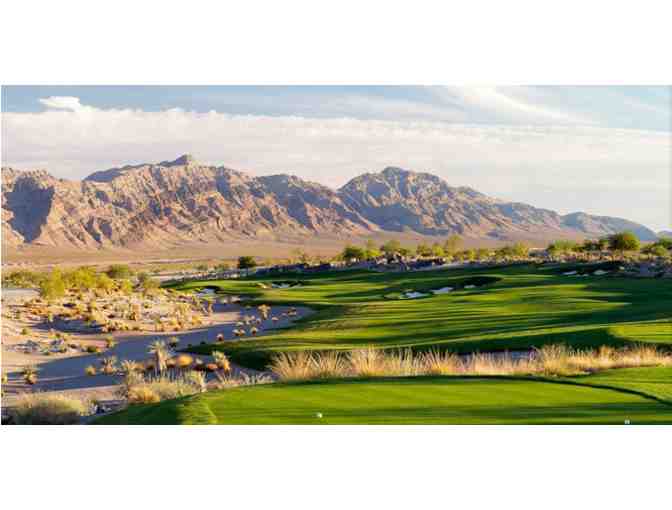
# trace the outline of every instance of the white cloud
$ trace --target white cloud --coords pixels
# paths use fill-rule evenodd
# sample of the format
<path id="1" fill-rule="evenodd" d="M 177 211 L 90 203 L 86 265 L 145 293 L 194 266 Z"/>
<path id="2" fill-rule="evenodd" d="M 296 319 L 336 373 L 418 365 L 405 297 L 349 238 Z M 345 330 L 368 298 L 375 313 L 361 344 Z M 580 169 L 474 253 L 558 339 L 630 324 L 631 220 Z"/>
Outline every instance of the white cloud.
<path id="1" fill-rule="evenodd" d="M 73 111 L 80 111 L 86 107 L 80 103 L 80 99 L 76 97 L 66 96 L 49 96 L 51 97 L 39 99 L 39 102 L 49 108 L 58 109 L 68 110 Z"/>
<path id="2" fill-rule="evenodd" d="M 153 112 L 125 109 L 104 110 L 81 104 L 76 97 L 51 97 L 40 101 L 50 109 L 37 113 L 4 113 L 2 135 L 5 164 L 21 168 L 45 168 L 61 178 L 81 178 L 96 170 L 128 164 L 164 161 L 189 151 L 202 162 L 229 166 L 253 174 L 290 173 L 334 187 L 365 171 L 378 171 L 389 165 L 436 173 L 453 185 L 468 185 L 491 195 L 513 199 L 566 212 L 580 208 L 592 213 L 627 217 L 658 228 L 669 227 L 669 133 L 585 126 L 555 125 L 470 125 L 425 121 L 360 120 L 349 118 L 311 118 L 292 116 L 251 116 L 212 112 L 198 113 L 176 109 Z M 502 110 L 515 109 L 532 116 L 550 114 L 503 100 L 490 92 L 478 92 L 474 101 L 498 103 Z M 627 192 L 632 196 L 628 203 L 622 199 Z"/>

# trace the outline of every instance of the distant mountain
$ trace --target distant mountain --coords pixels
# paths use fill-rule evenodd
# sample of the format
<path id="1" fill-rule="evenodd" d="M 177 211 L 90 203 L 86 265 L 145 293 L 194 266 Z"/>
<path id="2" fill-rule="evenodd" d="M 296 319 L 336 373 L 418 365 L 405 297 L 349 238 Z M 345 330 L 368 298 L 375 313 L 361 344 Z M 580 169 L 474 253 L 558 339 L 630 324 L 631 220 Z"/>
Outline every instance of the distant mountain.
<path id="1" fill-rule="evenodd" d="M 643 240 L 655 239 L 656 233 L 643 226 L 624 219 L 575 213 L 563 216 L 553 211 L 534 207 L 523 203 L 507 203 L 494 199 L 468 187 L 452 187 L 438 177 L 427 173 L 418 173 L 390 167 L 379 173 L 368 173 L 353 179 L 339 190 L 344 202 L 370 221 L 389 231 L 412 231 L 428 235 L 444 235 L 456 233 L 470 237 L 479 237 L 500 239 L 525 238 L 548 238 L 556 236 L 597 237 L 624 230 L 632 230 Z"/>
<path id="2" fill-rule="evenodd" d="M 2 168 L 2 222 L 3 246 L 40 245 L 89 249 L 112 247 L 164 248 L 192 241 L 204 242 L 243 239 L 304 240 L 310 236 L 341 237 L 364 236 L 379 232 L 406 232 L 442 236 L 454 233 L 471 238 L 498 239 L 547 239 L 557 237 L 597 237 L 626 229 L 633 230 L 642 240 L 653 240 L 657 235 L 645 227 L 627 220 L 576 213 L 564 216 L 525 204 L 501 202 L 467 187 L 452 187 L 436 176 L 393 168 L 358 176 L 337 191 L 290 175 L 255 177 L 224 167 L 201 165 L 187 154 L 173 161 L 121 167 L 94 173 L 82 181 L 60 180 L 41 170 L 23 171 Z"/>
<path id="3" fill-rule="evenodd" d="M 672 238 L 672 231 L 661 231 L 657 233 L 658 238 Z"/>

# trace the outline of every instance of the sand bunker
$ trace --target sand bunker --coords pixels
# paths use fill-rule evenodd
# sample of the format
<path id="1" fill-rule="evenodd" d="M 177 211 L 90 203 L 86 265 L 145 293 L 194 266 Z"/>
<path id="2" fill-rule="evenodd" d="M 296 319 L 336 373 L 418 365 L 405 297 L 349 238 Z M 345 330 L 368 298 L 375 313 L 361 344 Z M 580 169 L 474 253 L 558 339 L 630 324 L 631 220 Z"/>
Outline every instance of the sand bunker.
<path id="1" fill-rule="evenodd" d="M 429 291 L 436 295 L 441 294 L 445 294 L 450 292 L 454 290 L 454 288 L 452 287 L 442 287 L 442 288 Z"/>

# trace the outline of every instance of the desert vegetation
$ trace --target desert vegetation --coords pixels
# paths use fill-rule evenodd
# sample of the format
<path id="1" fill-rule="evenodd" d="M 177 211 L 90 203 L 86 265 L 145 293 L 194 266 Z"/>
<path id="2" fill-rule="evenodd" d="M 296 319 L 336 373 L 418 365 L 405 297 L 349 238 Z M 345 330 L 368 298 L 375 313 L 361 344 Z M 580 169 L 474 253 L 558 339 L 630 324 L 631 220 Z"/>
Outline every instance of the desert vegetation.
<path id="1" fill-rule="evenodd" d="M 67 425 L 79 423 L 83 417 L 93 413 L 93 402 L 58 393 L 25 393 L 19 396 L 15 404 L 11 409 L 10 415 L 13 423 L 21 425 Z"/>
<path id="2" fill-rule="evenodd" d="M 415 354 L 410 349 L 398 350 L 390 352 L 371 347 L 344 352 L 335 351 L 323 352 L 300 351 L 293 353 L 281 353 L 275 356 L 269 368 L 281 381 L 299 381 L 329 378 L 364 377 L 391 377 L 465 375 L 477 376 L 506 375 L 576 376 L 617 368 L 652 367 L 672 367 L 672 355 L 654 347 L 645 345 L 621 349 L 604 346 L 595 350 L 574 350 L 562 344 L 553 344 L 534 350 L 529 356 L 515 357 L 507 353 L 479 353 L 463 356 L 436 350 Z"/>

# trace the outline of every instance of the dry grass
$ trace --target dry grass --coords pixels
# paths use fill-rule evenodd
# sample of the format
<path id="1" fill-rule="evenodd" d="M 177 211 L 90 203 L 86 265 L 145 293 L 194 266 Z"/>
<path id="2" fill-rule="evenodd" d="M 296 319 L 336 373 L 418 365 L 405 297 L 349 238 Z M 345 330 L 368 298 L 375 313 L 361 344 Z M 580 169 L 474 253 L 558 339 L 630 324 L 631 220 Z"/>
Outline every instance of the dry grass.
<path id="1" fill-rule="evenodd" d="M 457 355 L 445 351 L 443 352 L 434 350 L 429 352 L 421 354 L 420 362 L 424 368 L 427 375 L 453 375 L 459 373 L 461 370 L 461 360 Z"/>
<path id="2" fill-rule="evenodd" d="M 190 371 L 171 375 L 167 374 L 156 376 L 146 376 L 136 371 L 125 372 L 119 391 L 120 396 L 127 399 L 129 403 L 151 403 L 195 394 L 206 390 L 206 382 L 205 375 L 200 372 Z"/>
<path id="3" fill-rule="evenodd" d="M 652 346 L 643 345 L 624 349 L 605 347 L 595 350 L 573 350 L 564 345 L 550 345 L 534 351 L 528 356 L 514 358 L 508 353 L 479 353 L 461 357 L 448 352 L 432 351 L 415 355 L 410 349 L 388 352 L 371 347 L 350 351 L 346 354 L 333 351 L 324 353 L 303 351 L 292 353 L 281 353 L 274 358 L 269 368 L 281 381 L 295 381 L 325 378 L 406 376 L 427 375 L 526 375 L 567 376 L 585 374 L 609 369 L 652 366 L 672 366 L 672 356 Z"/>
<path id="4" fill-rule="evenodd" d="M 137 386 L 131 387 L 127 396 L 129 403 L 140 404 L 157 403 L 161 400 L 158 394 L 152 389 L 147 386 Z"/>
<path id="5" fill-rule="evenodd" d="M 271 363 L 270 368 L 273 373 L 277 375 L 280 380 L 288 381 L 299 380 L 305 380 L 315 378 L 315 371 L 313 367 L 313 354 L 307 351 L 300 351 L 293 353 L 281 353 L 274 357 Z"/>
<path id="6" fill-rule="evenodd" d="M 14 423 L 22 425 L 59 425 L 76 424 L 80 422 L 81 417 L 92 414 L 94 408 L 90 402 L 62 394 L 44 393 L 21 394 L 17 399 L 16 405 L 9 411 Z"/>

